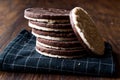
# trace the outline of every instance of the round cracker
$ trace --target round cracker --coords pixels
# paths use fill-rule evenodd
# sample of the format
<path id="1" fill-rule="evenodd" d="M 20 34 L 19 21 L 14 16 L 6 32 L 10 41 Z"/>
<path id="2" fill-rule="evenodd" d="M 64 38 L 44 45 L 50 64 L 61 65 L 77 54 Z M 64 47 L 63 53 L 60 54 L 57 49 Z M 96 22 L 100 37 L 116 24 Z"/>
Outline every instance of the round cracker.
<path id="1" fill-rule="evenodd" d="M 85 10 L 80 7 L 75 7 L 75 8 L 71 10 L 70 15 L 70 22 L 75 33 L 78 39 L 83 47 L 88 49 L 88 51 L 92 51 L 94 53 L 99 55 L 103 55 L 104 53 L 104 42 L 102 38 L 98 32 L 95 24 L 93 20 L 92 19 Z"/>

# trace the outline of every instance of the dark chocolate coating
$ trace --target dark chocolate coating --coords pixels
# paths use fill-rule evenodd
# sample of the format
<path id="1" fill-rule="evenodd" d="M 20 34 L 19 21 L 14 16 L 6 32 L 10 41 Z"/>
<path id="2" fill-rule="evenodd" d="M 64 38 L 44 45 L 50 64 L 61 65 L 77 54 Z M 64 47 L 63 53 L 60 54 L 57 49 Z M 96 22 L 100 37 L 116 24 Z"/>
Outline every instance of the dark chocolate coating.
<path id="1" fill-rule="evenodd" d="M 77 56 L 90 54 L 84 49 L 78 50 L 62 50 L 52 49 L 41 46 L 38 47 L 37 45 L 36 47 L 39 51 L 44 52 L 48 54 L 56 55 L 63 56 Z"/>
<path id="2" fill-rule="evenodd" d="M 70 23 L 66 23 L 65 25 L 65 23 L 61 24 L 60 23 L 58 24 L 54 24 L 44 23 L 36 21 L 28 21 L 31 23 L 38 26 L 47 28 L 58 29 L 72 29 L 71 24 Z"/>
<path id="3" fill-rule="evenodd" d="M 31 18 L 40 19 L 48 19 L 61 20 L 61 19 L 64 20 L 69 20 L 69 11 L 67 10 L 62 9 L 48 8 L 27 8 L 26 10 L 25 8 L 24 15 Z"/>
<path id="4" fill-rule="evenodd" d="M 79 40 L 69 41 L 62 41 L 50 40 L 39 38 L 37 38 L 37 42 L 38 41 L 45 44 L 56 47 L 69 48 L 79 47 L 83 48 L 79 42 L 77 41 Z"/>
<path id="5" fill-rule="evenodd" d="M 61 37 L 65 38 L 63 37 L 68 38 L 76 38 L 77 39 L 75 34 L 73 33 L 75 32 L 58 32 L 48 31 L 44 31 L 36 29 L 33 28 L 32 31 L 37 34 L 46 36 L 57 37 Z"/>

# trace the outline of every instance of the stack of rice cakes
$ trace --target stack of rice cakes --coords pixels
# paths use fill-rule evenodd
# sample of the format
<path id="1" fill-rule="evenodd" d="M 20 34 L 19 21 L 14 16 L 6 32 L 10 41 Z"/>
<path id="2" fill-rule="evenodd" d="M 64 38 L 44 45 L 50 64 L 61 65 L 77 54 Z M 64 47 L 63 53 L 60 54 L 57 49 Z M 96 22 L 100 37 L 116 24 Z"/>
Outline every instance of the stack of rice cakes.
<path id="1" fill-rule="evenodd" d="M 51 57 L 64 58 L 69 58 L 80 57 L 84 55 L 86 55 L 86 50 L 80 44 L 75 34 L 72 29 L 70 22 L 69 16 L 69 12 L 70 11 L 61 9 L 47 8 L 48 9 L 42 8 L 27 8 L 24 13 L 24 17 L 29 20 L 28 24 L 32 29 L 32 34 L 36 36 L 36 51 L 43 55 Z"/>

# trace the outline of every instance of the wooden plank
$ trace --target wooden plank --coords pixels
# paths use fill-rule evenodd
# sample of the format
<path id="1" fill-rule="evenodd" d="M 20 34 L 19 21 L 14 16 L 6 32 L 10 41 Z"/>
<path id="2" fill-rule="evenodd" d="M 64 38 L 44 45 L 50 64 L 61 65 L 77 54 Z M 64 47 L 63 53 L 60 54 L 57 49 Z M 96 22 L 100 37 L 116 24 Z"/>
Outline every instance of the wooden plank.
<path id="1" fill-rule="evenodd" d="M 119 70 L 120 64 L 120 58 L 119 60 L 120 54 L 120 4 L 120 0 L 115 1 L 113 0 L 103 0 L 105 1 L 99 0 L 78 0 L 74 1 L 74 0 L 67 1 L 69 0 L 55 0 L 57 1 L 51 0 L 12 0 L 0 0 L 0 52 L 2 52 L 2 51 L 9 42 L 24 28 L 30 30 L 30 29 L 27 24 L 27 21 L 23 16 L 24 9 L 30 7 L 49 7 L 60 8 L 71 9 L 77 6 L 80 6 L 84 8 L 91 16 L 95 22 L 100 33 L 103 37 L 106 40 L 112 44 L 113 49 L 115 56 L 116 59 L 114 60 L 116 61 L 118 70 L 117 71 L 118 75 L 120 75 L 120 68 Z M 115 80 L 115 78 L 101 78 L 76 76 L 77 75 L 62 75 L 48 74 L 44 74 L 20 73 L 16 73 L 0 72 L 0 80 L 6 80 L 10 79 L 11 80 L 35 80 L 39 79 L 44 80 L 79 80 L 83 79 L 85 80 L 92 79 L 90 80 L 99 79 L 104 79 L 109 80 L 107 79 Z M 119 77 L 118 79 L 120 79 Z"/>

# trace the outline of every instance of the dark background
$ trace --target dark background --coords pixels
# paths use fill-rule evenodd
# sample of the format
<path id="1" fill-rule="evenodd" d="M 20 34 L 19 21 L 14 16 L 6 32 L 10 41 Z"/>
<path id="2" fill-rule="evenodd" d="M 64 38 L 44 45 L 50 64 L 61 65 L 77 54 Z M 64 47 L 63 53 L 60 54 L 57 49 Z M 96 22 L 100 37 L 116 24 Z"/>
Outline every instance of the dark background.
<path id="1" fill-rule="evenodd" d="M 116 79 L 119 79 L 120 71 L 119 66 L 120 68 L 120 0 L 0 0 L 0 54 L 2 51 L 9 42 L 24 28 L 28 30 L 30 30 L 30 29 L 27 24 L 27 20 L 23 18 L 24 14 L 24 9 L 28 8 L 29 7 L 39 7 L 56 8 L 71 9 L 77 6 L 79 6 L 83 8 L 88 12 L 95 22 L 97 26 L 98 30 L 104 39 L 108 41 L 112 45 L 113 49 L 114 58 L 117 66 L 117 69 L 116 74 L 118 78 Z M 99 78 L 76 75 L 68 75 L 50 74 L 41 74 L 23 73 L 4 72 L 0 72 L 0 80 L 35 80 L 39 79 L 44 80 L 79 80 L 83 79 L 85 80 L 104 79 L 108 80 L 109 79 L 113 80 L 117 78 Z"/>

